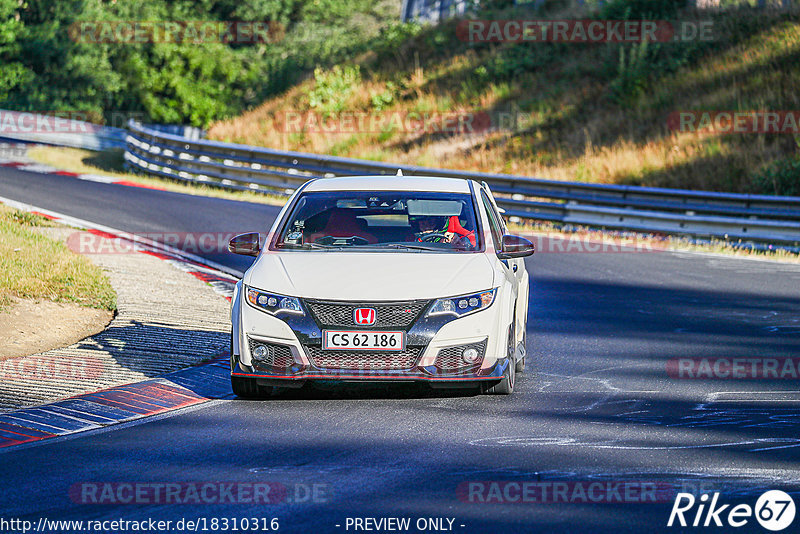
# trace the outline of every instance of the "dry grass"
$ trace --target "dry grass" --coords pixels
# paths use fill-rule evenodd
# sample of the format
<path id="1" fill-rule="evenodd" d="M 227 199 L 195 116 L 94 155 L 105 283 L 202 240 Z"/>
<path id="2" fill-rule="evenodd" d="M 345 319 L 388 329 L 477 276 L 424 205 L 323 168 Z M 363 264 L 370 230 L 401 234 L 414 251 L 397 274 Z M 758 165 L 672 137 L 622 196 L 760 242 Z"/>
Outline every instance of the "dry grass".
<path id="1" fill-rule="evenodd" d="M 86 258 L 70 251 L 64 243 L 44 236 L 34 230 L 35 226 L 52 225 L 47 219 L 0 205 L 0 309 L 10 303 L 11 297 L 43 299 L 59 302 L 70 302 L 89 307 L 112 310 L 116 309 L 116 296 L 106 275 Z"/>
<path id="2" fill-rule="evenodd" d="M 671 111 L 700 109 L 719 110 L 800 110 L 800 28 L 797 15 L 760 14 L 758 30 L 735 41 L 733 37 L 753 15 L 746 12 L 719 19 L 717 31 L 731 42 L 700 57 L 692 65 L 672 73 L 651 72 L 654 78 L 644 93 L 620 104 L 609 99 L 610 86 L 598 70 L 609 52 L 607 48 L 576 45 L 544 68 L 530 68 L 506 81 L 476 79 L 476 72 L 494 58 L 501 47 L 458 51 L 446 56 L 423 50 L 420 68 L 405 63 L 396 68 L 368 60 L 361 66 L 362 80 L 339 102 L 346 111 L 373 112 L 372 98 L 397 87 L 388 111 L 422 111 L 519 110 L 519 128 L 468 135 L 433 135 L 401 132 L 333 133 L 288 133 L 281 126 L 281 112 L 310 110 L 309 95 L 318 84 L 313 77 L 240 117 L 214 124 L 209 131 L 209 138 L 276 148 L 410 164 L 488 172 L 512 173 L 551 179 L 746 192 L 771 192 L 754 190 L 753 178 L 772 162 L 798 153 L 791 135 L 742 134 L 738 135 L 700 135 L 670 131 L 666 119 Z"/>

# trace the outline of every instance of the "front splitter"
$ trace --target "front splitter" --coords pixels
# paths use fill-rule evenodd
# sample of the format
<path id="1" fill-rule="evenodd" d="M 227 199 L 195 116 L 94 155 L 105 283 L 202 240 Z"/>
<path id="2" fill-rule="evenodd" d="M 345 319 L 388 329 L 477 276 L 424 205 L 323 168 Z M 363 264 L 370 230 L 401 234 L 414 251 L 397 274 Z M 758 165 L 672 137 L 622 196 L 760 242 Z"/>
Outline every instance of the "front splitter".
<path id="1" fill-rule="evenodd" d="M 312 380 L 359 382 L 452 382 L 452 383 L 497 381 L 501 379 L 510 361 L 505 359 L 496 363 L 493 367 L 481 370 L 477 373 L 461 375 L 439 375 L 433 374 L 429 371 L 418 370 L 404 371 L 391 371 L 369 370 L 360 371 L 346 370 L 324 370 L 313 368 L 290 375 L 252 371 L 237 363 L 235 370 L 231 373 L 234 377 L 293 382 Z"/>

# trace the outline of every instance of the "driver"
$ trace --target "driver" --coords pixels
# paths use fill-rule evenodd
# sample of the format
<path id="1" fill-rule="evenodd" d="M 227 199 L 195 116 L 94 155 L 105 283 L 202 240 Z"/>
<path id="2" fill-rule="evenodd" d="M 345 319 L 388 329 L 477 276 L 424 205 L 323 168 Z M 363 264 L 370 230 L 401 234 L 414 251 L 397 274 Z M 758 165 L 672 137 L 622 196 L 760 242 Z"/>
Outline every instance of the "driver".
<path id="1" fill-rule="evenodd" d="M 430 242 L 451 243 L 454 237 L 454 233 L 448 231 L 448 216 L 413 216 L 408 218 L 418 242 Z"/>

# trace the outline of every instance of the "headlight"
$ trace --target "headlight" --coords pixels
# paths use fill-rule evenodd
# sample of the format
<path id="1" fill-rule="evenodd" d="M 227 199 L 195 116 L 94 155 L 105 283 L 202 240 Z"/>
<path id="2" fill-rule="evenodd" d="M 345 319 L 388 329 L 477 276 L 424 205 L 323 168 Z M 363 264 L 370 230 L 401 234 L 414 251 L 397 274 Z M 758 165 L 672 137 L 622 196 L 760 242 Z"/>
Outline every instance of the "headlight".
<path id="1" fill-rule="evenodd" d="M 464 316 L 487 308 L 493 303 L 497 289 L 493 289 L 488 291 L 451 298 L 436 300 L 427 312 L 426 316 L 432 316 L 449 314 L 458 317 Z"/>
<path id="2" fill-rule="evenodd" d="M 305 314 L 298 298 L 267 293 L 257 290 L 251 288 L 247 288 L 246 294 L 248 302 L 253 306 L 274 315 L 285 313 L 303 315 Z"/>

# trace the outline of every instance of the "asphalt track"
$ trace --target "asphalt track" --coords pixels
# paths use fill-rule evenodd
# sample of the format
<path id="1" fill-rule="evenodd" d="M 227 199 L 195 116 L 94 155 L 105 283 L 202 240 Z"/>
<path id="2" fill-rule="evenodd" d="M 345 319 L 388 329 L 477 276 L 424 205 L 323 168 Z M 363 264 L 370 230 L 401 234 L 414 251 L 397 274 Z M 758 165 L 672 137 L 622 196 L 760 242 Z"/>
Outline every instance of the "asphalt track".
<path id="1" fill-rule="evenodd" d="M 800 504 L 800 385 L 795 377 L 756 379 L 685 379 L 668 372 L 676 358 L 800 358 L 800 266 L 686 253 L 538 253 L 526 261 L 532 277 L 527 369 L 512 397 L 473 396 L 408 387 L 332 387 L 300 390 L 263 402 L 220 400 L 130 424 L 0 451 L 0 518 L 99 520 L 279 518 L 280 532 L 356 532 L 347 518 L 411 517 L 411 533 L 418 518 L 453 518 L 453 532 L 672 532 L 666 525 L 676 492 L 719 494 L 720 503 L 753 505 L 767 489 L 784 489 Z M 217 232 L 265 230 L 278 212 L 274 207 L 0 169 L 0 195 L 130 232 Z M 277 504 L 215 503 L 92 504 L 70 495 L 70 488 L 83 483 L 266 483 L 289 492 Z M 616 502 L 585 502 L 572 490 L 594 482 L 657 485 L 657 502 Z M 513 488 L 508 482 L 528 483 L 538 498 L 551 482 L 571 488 L 558 502 L 482 502 L 472 483 L 482 482 L 485 488 Z M 213 252 L 208 258 L 234 268 L 245 269 L 249 259 Z M 753 518 L 736 532 L 767 532 Z M 730 526 L 688 529 L 730 531 Z M 787 531 L 798 531 L 799 517 Z M 317 497 L 307 497 L 316 484 Z"/>

